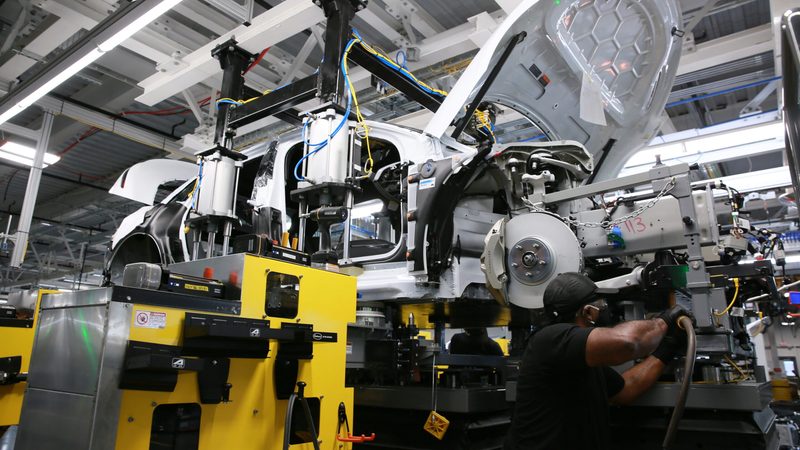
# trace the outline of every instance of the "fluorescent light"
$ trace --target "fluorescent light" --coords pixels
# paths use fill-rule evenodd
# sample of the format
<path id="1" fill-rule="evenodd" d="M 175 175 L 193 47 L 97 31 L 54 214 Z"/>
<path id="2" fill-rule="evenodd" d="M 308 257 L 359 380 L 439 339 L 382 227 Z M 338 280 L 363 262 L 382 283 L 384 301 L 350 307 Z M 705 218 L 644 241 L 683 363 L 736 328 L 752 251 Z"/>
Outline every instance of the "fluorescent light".
<path id="1" fill-rule="evenodd" d="M 4 145 L 0 146 L 0 150 L 33 160 L 36 154 L 36 149 L 13 142 L 6 142 Z M 60 160 L 59 156 L 49 153 L 45 153 L 44 158 L 44 164 L 54 164 Z"/>
<path id="2" fill-rule="evenodd" d="M 39 87 L 24 97 L 0 115 L 0 124 L 4 123 L 34 103 L 71 77 L 106 53 L 112 50 L 117 46 L 150 23 L 158 17 L 178 4 L 182 0 L 163 0 L 148 9 L 140 16 L 105 40 L 95 45 L 86 54 L 70 65 L 63 69 L 52 71 L 51 77 Z M 137 7 L 147 0 L 136 0 Z M 103 32 L 96 36 L 98 41 L 102 39 Z"/>
<path id="3" fill-rule="evenodd" d="M 381 200 L 376 199 L 374 200 L 367 201 L 354 206 L 351 211 L 351 217 L 355 219 L 368 217 L 383 210 L 384 205 Z"/>
<path id="4" fill-rule="evenodd" d="M 710 136 L 686 141 L 685 146 L 689 153 L 700 153 L 725 148 L 737 147 L 763 141 L 776 140 L 784 141 L 785 127 L 781 121 L 769 124 L 746 128 L 741 130 L 735 130 Z"/>
<path id="5" fill-rule="evenodd" d="M 7 142 L 0 147 L 0 158 L 5 159 L 28 166 L 33 166 L 33 162 L 36 154 L 36 149 L 12 142 Z M 48 153 L 45 153 L 43 163 L 43 167 L 46 167 L 59 161 L 60 157 L 56 155 Z"/>
<path id="6" fill-rule="evenodd" d="M 679 162 L 684 162 L 689 164 L 728 160 L 743 156 L 760 154 L 783 148 L 785 131 L 783 122 L 779 121 L 709 133 L 709 130 L 694 130 L 701 135 L 649 146 L 642 149 L 629 158 L 619 175 L 623 176 L 631 174 L 644 172 L 650 169 L 655 162 L 656 155 L 660 156 L 662 161 L 667 165 Z M 687 132 L 680 132 L 674 134 L 684 134 Z"/>

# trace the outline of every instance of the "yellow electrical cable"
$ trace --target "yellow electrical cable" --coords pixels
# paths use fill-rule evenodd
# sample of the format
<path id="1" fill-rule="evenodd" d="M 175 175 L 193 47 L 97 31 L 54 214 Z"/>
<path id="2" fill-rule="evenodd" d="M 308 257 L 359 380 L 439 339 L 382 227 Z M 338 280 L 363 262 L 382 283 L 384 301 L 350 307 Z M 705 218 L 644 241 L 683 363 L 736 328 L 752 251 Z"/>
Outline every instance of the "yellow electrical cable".
<path id="1" fill-rule="evenodd" d="M 363 42 L 359 39 L 355 38 L 353 43 L 347 48 L 343 57 L 343 62 L 344 76 L 349 89 L 352 100 L 355 107 L 357 123 L 363 128 L 368 157 L 364 170 L 367 175 L 372 174 L 374 162 L 372 156 L 369 138 L 369 127 L 366 125 L 365 120 L 360 111 L 356 93 L 349 76 L 348 56 L 352 46 L 361 43 L 363 47 Z"/>
<path id="2" fill-rule="evenodd" d="M 216 100 L 216 103 L 219 103 L 223 101 L 229 101 L 239 104 L 243 103 L 242 102 L 242 100 L 236 100 L 231 98 L 227 98 L 220 98 Z"/>
<path id="3" fill-rule="evenodd" d="M 445 91 L 434 88 L 421 81 L 412 73 L 403 67 L 399 65 L 393 60 L 387 56 L 379 52 L 372 47 L 357 38 L 356 39 L 366 51 L 372 54 L 408 76 L 419 85 L 443 96 L 447 96 L 449 94 Z"/>
<path id="4" fill-rule="evenodd" d="M 738 382 L 746 380 L 748 377 L 740 367 L 732 360 L 726 355 L 723 355 L 724 359 L 739 373 L 740 377 L 740 378 L 735 379 L 731 381 L 733 382 Z"/>
<path id="5" fill-rule="evenodd" d="M 723 316 L 730 311 L 734 304 L 737 299 L 739 291 L 739 279 L 734 277 L 733 281 L 735 286 L 735 291 L 734 296 L 732 300 L 728 306 L 723 311 L 718 313 L 716 312 L 713 314 L 718 317 L 722 317 Z"/>
<path id="6" fill-rule="evenodd" d="M 491 125 L 487 117 L 488 114 L 484 111 L 480 111 L 476 110 L 475 115 L 482 124 L 487 130 L 491 136 L 494 142 L 496 142 L 496 138 L 491 128 Z"/>

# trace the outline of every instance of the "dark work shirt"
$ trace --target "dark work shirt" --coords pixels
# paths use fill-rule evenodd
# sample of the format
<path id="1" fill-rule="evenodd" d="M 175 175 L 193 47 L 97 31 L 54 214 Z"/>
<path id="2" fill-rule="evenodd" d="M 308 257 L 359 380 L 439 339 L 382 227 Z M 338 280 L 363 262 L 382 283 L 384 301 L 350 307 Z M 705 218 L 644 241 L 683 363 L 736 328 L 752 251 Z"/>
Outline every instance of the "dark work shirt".
<path id="1" fill-rule="evenodd" d="M 624 386 L 624 380 L 614 369 L 603 367 L 588 367 L 586 361 L 586 342 L 593 328 L 582 328 L 572 324 L 554 324 L 541 329 L 531 338 L 521 363 L 513 418 L 506 444 L 506 450 L 581 450 L 606 449 L 609 441 L 609 399 L 621 391 Z"/>

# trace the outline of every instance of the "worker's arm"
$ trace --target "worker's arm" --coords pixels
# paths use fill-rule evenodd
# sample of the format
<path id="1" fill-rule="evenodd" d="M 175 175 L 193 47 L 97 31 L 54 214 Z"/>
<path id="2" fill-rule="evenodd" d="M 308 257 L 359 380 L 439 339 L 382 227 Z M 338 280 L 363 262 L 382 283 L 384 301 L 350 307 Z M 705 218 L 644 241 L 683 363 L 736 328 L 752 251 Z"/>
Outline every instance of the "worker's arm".
<path id="1" fill-rule="evenodd" d="M 666 366 L 664 362 L 655 356 L 650 356 L 623 373 L 624 387 L 617 394 L 610 398 L 611 403 L 619 405 L 628 405 L 653 386 L 660 376 Z"/>
<path id="2" fill-rule="evenodd" d="M 668 329 L 667 323 L 661 318 L 656 319 L 625 322 L 611 328 L 597 328 L 592 330 L 588 337 L 586 344 L 586 362 L 589 367 L 614 366 L 649 355 L 655 350 Z"/>

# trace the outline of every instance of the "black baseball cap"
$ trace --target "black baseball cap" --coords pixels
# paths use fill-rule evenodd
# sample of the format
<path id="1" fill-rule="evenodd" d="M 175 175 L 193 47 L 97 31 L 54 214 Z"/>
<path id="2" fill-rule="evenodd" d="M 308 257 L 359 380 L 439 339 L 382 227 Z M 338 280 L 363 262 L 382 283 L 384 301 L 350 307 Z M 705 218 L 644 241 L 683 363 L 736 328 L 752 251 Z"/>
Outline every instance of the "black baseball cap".
<path id="1" fill-rule="evenodd" d="M 600 289 L 589 277 L 577 272 L 567 272 L 558 275 L 552 280 L 545 290 L 543 297 L 543 301 L 546 314 L 553 319 L 559 319 L 566 316 L 571 318 L 582 306 L 595 301 L 603 294 L 616 292 L 616 289 Z"/>

